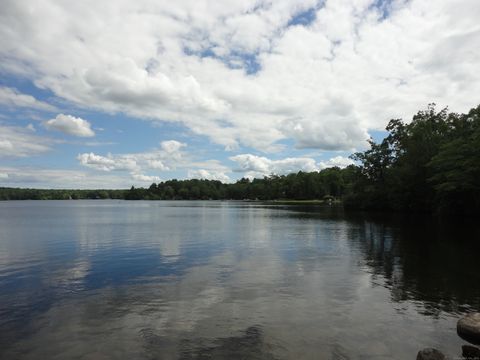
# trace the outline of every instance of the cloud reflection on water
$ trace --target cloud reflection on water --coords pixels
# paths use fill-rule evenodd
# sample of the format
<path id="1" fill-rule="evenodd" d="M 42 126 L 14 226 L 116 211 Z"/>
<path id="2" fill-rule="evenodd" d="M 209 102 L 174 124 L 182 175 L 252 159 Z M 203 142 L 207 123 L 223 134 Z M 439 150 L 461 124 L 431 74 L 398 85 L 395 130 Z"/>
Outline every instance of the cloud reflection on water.
<path id="1" fill-rule="evenodd" d="M 91 201 L 51 203 L 46 216 L 42 203 L 30 203 L 24 210 L 32 218 L 29 227 L 14 227 L 16 220 L 8 219 L 7 239 L 18 239 L 15 243 L 3 241 L 0 270 L 5 275 L 20 258 L 25 259 L 24 274 L 31 280 L 12 287 L 19 274 L 1 276 L 0 286 L 10 297 L 0 295 L 3 351 L 2 358 L 108 358 L 168 359 L 233 358 L 242 354 L 260 358 L 285 358 L 319 359 L 368 357 L 410 359 L 421 347 L 434 346 L 450 351 L 459 347 L 460 341 L 452 329 L 460 303 L 474 306 L 480 297 L 475 290 L 463 288 L 461 284 L 445 289 L 441 288 L 442 280 L 452 284 L 459 279 L 448 276 L 448 269 L 439 266 L 449 252 L 469 265 L 471 259 L 465 251 L 452 245 L 438 250 L 440 259 L 414 257 L 418 249 L 431 250 L 432 242 L 421 245 L 416 237 L 406 238 L 411 231 L 397 225 L 363 218 L 349 218 L 339 213 L 316 209 L 312 212 L 244 204 L 207 202 L 201 203 L 157 203 L 101 202 L 102 206 L 93 206 Z M 38 255 L 30 265 L 27 256 L 33 249 Z M 63 219 L 53 228 L 48 225 L 56 218 Z M 425 267 L 439 272 L 434 275 L 421 269 Z M 419 227 L 417 236 L 426 236 L 426 232 Z M 2 217 L 2 227 L 7 225 L 7 217 Z M 424 287 L 427 279 L 433 287 Z M 424 311 L 433 306 L 435 312 Z M 6 205 L 1 205 L 2 216 Z"/>

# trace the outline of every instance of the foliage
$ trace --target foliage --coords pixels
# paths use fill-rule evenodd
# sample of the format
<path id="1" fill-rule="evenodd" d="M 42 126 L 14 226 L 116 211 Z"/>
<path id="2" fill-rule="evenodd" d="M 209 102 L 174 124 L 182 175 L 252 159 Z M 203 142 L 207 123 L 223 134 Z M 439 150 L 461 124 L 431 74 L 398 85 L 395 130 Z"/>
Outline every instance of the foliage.
<path id="1" fill-rule="evenodd" d="M 0 188 L 0 200 L 66 200 L 73 199 L 71 200 L 82 199 L 123 199 L 125 196 L 125 190 L 82 190 L 50 189 L 33 189 L 11 188 L 4 188 Z"/>
<path id="2" fill-rule="evenodd" d="M 370 139 L 370 149 L 355 154 L 351 157 L 360 162 L 360 176 L 356 179 L 351 196 L 346 201 L 347 206 L 368 209 L 383 209 L 409 211 L 471 213 L 480 210 L 480 106 L 472 110 L 467 114 L 448 113 L 447 108 L 437 112 L 432 103 L 427 110 L 418 112 L 408 124 L 398 120 L 391 120 L 386 128 L 389 134 L 379 145 Z"/>
<path id="3" fill-rule="evenodd" d="M 219 181 L 194 179 L 188 180 L 171 180 L 157 184 L 152 184 L 148 189 L 132 187 L 126 194 L 126 199 L 186 200 L 231 199 L 236 200 L 253 199 L 264 200 L 289 199 L 295 200 L 322 199 L 326 196 L 330 196 L 334 198 L 341 198 L 351 187 L 352 176 L 351 176 L 353 166 L 346 169 L 341 169 L 337 167 L 326 169 L 319 172 L 300 172 L 282 176 L 271 175 L 262 179 L 249 179 L 243 178 L 232 184 L 224 184 Z"/>
<path id="4" fill-rule="evenodd" d="M 183 180 L 174 179 L 157 184 L 153 183 L 149 188 L 136 188 L 132 186 L 130 190 L 46 190 L 34 189 L 0 188 L 0 200 L 42 199 L 46 200 L 67 199 L 98 199 L 111 198 L 131 200 L 204 200 L 232 199 L 236 200 L 251 199 L 267 200 L 286 199 L 298 200 L 315 199 L 323 200 L 326 196 L 337 199 L 342 198 L 352 187 L 352 183 L 354 179 L 355 167 L 351 166 L 345 169 L 341 169 L 337 167 L 325 169 L 319 172 L 300 172 L 281 176 L 275 175 L 253 180 L 243 178 L 232 184 L 225 184 L 215 180 L 201 180 L 197 179 Z"/>

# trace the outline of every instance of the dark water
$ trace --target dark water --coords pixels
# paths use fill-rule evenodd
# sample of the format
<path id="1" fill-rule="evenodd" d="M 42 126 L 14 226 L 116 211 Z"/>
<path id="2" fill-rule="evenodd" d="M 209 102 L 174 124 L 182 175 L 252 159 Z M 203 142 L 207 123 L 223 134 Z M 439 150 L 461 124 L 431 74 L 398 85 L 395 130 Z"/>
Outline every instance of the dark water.
<path id="1" fill-rule="evenodd" d="M 471 310 L 480 310 L 480 236 L 475 226 L 463 224 L 448 227 L 425 221 L 379 219 L 345 215 L 338 209 L 263 206 L 259 204 L 224 202 L 27 201 L 23 202 L 0 202 L 0 359 L 414 359 L 418 349 L 435 346 L 451 356 L 458 356 L 463 341 L 456 336 L 455 325 L 460 315 Z"/>

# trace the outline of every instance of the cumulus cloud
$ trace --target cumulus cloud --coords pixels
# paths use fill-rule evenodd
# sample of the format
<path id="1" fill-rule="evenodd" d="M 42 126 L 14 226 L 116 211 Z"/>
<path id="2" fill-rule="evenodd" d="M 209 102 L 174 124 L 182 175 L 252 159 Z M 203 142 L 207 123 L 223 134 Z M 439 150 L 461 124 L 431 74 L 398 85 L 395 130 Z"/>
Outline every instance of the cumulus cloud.
<path id="1" fill-rule="evenodd" d="M 352 150 L 361 147 L 361 141 L 368 138 L 368 132 L 360 124 L 349 118 L 328 114 L 319 115 L 324 121 L 315 121 L 314 119 L 304 118 L 286 121 L 283 128 L 292 138 L 296 140 L 296 148 L 318 148 L 326 150 Z M 328 128 L 335 126 L 334 132 Z"/>
<path id="2" fill-rule="evenodd" d="M 309 172 L 318 170 L 315 160 L 311 158 L 287 158 L 279 160 L 272 160 L 267 158 L 249 154 L 242 154 L 230 157 L 230 160 L 236 162 L 238 166 L 234 171 L 239 172 L 244 172 L 251 175 L 259 175 L 261 176 L 273 174 L 289 174 L 287 173 L 302 171 Z"/>
<path id="3" fill-rule="evenodd" d="M 159 182 L 161 181 L 160 177 L 156 176 L 151 176 L 143 174 L 134 173 L 132 174 L 131 175 L 132 179 L 139 182 L 150 183 L 150 184 L 154 182 Z"/>
<path id="4" fill-rule="evenodd" d="M 277 160 L 272 160 L 268 158 L 249 154 L 243 154 L 231 157 L 230 160 L 236 162 L 238 167 L 233 170 L 236 172 L 243 172 L 247 178 L 256 178 L 266 176 L 273 174 L 278 175 L 283 175 L 291 173 L 295 173 L 301 171 L 308 172 L 317 171 L 331 167 L 345 167 L 353 163 L 353 161 L 342 156 L 337 156 L 326 161 L 322 161 L 318 163 L 312 158 L 306 157 L 292 158 L 288 158 Z"/>
<path id="5" fill-rule="evenodd" d="M 134 3 L 128 0 L 67 2 L 44 1 L 40 7 L 28 7 L 22 1 L 4 0 L 0 17 L 0 71 L 30 78 L 38 86 L 52 91 L 55 95 L 79 106 L 110 112 L 121 112 L 149 120 L 178 122 L 228 149 L 235 149 L 243 145 L 266 151 L 276 151 L 280 140 L 293 139 L 297 147 L 336 150 L 350 150 L 363 144 L 369 129 L 383 128 L 388 119 L 402 117 L 409 119 L 414 112 L 431 102 L 449 106 L 454 111 L 464 111 L 477 104 L 480 91 L 480 31 L 477 15 L 480 11 L 478 0 L 438 0 L 433 3 L 421 0 L 381 2 L 370 0 L 288 0 L 272 2 L 264 0 L 226 1 L 201 0 L 176 2 L 139 0 Z M 308 10 L 313 15 L 306 23 L 294 20 Z"/>
<path id="6" fill-rule="evenodd" d="M 342 156 L 337 156 L 332 158 L 327 161 L 321 161 L 319 164 L 319 168 L 322 169 L 331 167 L 335 167 L 344 168 L 350 165 L 354 165 L 354 161 L 349 158 Z"/>
<path id="7" fill-rule="evenodd" d="M 188 145 L 174 140 L 161 141 L 159 147 L 146 152 L 122 154 L 111 154 L 101 155 L 93 153 L 83 153 L 78 155 L 77 159 L 81 165 L 103 172 L 120 171 L 128 172 L 131 179 L 140 182 L 149 183 L 162 181 L 160 177 L 156 175 L 148 175 L 145 173 L 154 172 L 162 172 L 176 170 L 182 170 L 186 172 L 188 178 L 219 180 L 223 182 L 230 182 L 231 180 L 228 174 L 232 170 L 217 160 L 205 160 L 203 161 L 195 160 L 195 154 L 190 153 L 184 149 Z"/>
<path id="8" fill-rule="evenodd" d="M 49 151 L 53 142 L 51 139 L 46 138 L 33 134 L 31 130 L 23 127 L 5 126 L 0 125 L 0 157 L 25 157 L 38 155 Z"/>
<path id="9" fill-rule="evenodd" d="M 87 121 L 83 119 L 75 117 L 70 115 L 59 114 L 54 118 L 44 122 L 43 125 L 49 130 L 54 130 L 62 132 L 69 135 L 81 137 L 91 137 L 96 136 L 94 132 L 91 128 L 91 124 Z"/>
<path id="10" fill-rule="evenodd" d="M 95 169 L 103 171 L 122 170 L 134 170 L 138 167 L 136 161 L 133 157 L 127 156 L 117 156 L 115 157 L 110 154 L 103 156 L 92 153 L 86 153 L 80 154 L 76 157 L 82 165 Z"/>
<path id="11" fill-rule="evenodd" d="M 6 87 L 0 86 L 0 104 L 4 105 L 11 108 L 26 108 L 38 110 L 49 111 L 54 111 L 57 109 L 55 107 L 45 102 L 40 101 L 34 98 L 33 96 L 21 93 L 16 88 Z"/>
<path id="12" fill-rule="evenodd" d="M 133 179 L 140 181 L 149 181 L 148 178 L 158 180 L 159 178 L 155 176 L 149 176 L 142 174 L 146 170 L 168 171 L 175 168 L 185 162 L 185 153 L 182 149 L 186 144 L 173 140 L 161 141 L 159 148 L 144 152 L 139 153 L 113 154 L 100 155 L 92 152 L 79 154 L 77 159 L 81 165 L 94 169 L 107 172 L 112 171 L 126 171 L 130 172 Z"/>
<path id="13" fill-rule="evenodd" d="M 152 169 L 156 169 L 161 171 L 165 171 L 169 170 L 168 166 L 165 165 L 164 161 L 156 159 L 154 160 L 147 160 L 147 162 L 148 168 Z"/>
<path id="14" fill-rule="evenodd" d="M 181 148 L 186 146 L 186 144 L 179 142 L 175 140 L 167 140 L 169 141 L 165 141 L 161 142 L 161 149 L 167 153 L 170 154 L 174 154 L 178 152 Z"/>
<path id="15" fill-rule="evenodd" d="M 224 183 L 228 183 L 232 181 L 231 180 L 229 176 L 224 173 L 226 172 L 220 171 L 201 169 L 197 169 L 199 170 L 189 170 L 188 173 L 188 178 L 193 179 L 198 179 L 215 180 L 220 181 Z"/>

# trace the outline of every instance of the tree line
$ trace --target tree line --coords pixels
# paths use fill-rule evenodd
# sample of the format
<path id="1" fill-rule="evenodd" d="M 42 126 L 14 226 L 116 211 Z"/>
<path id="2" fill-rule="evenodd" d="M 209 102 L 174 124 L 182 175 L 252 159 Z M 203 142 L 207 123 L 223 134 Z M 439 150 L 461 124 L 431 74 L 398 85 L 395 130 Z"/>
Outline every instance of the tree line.
<path id="1" fill-rule="evenodd" d="M 330 168 L 317 172 L 301 172 L 284 175 L 272 175 L 259 179 L 251 179 L 243 178 L 232 184 L 225 184 L 219 181 L 194 179 L 186 180 L 171 180 L 152 185 L 148 188 L 138 188 L 132 187 L 126 194 L 126 199 L 132 200 L 137 199 L 162 200 L 209 200 L 227 199 L 238 200 L 276 200 L 280 199 L 289 200 L 303 200 L 331 198 L 341 199 L 348 192 L 352 184 L 355 167 L 351 166 L 344 169 L 336 167 Z"/>
<path id="2" fill-rule="evenodd" d="M 339 199 L 343 198 L 345 194 L 349 193 L 352 186 L 356 169 L 353 165 L 343 169 L 336 167 L 325 169 L 319 172 L 300 172 L 287 175 L 272 175 L 259 179 L 251 179 L 243 178 L 232 184 L 228 184 L 214 180 L 198 179 L 178 180 L 174 179 L 163 182 L 151 184 L 148 188 L 137 188 L 133 186 L 128 190 L 55 190 L 11 188 L 0 188 L 0 200 L 24 200 L 28 199 L 39 200 L 112 199 L 139 200 L 220 200 L 224 199 L 239 200 L 275 200 L 279 199 L 290 200 L 303 200 L 332 198 Z"/>
<path id="3" fill-rule="evenodd" d="M 369 139 L 369 149 L 351 155 L 357 164 L 343 168 L 333 167 L 314 172 L 301 172 L 284 175 L 272 175 L 259 179 L 241 179 L 228 185 L 219 181 L 198 179 L 180 180 L 175 179 L 153 184 L 147 188 L 132 188 L 128 190 L 52 190 L 0 188 L 0 200 L 43 199 L 74 199 L 181 200 L 255 199 L 262 200 L 315 200 L 336 199 L 343 200 L 346 208 L 418 212 L 454 212 L 460 214 L 478 212 L 480 208 L 480 105 L 465 114 L 452 113 L 445 109 L 437 111 L 432 103 L 426 110 L 419 111 L 409 124 L 397 118 L 391 120 L 386 127 L 388 135 L 380 142 Z"/>
<path id="4" fill-rule="evenodd" d="M 89 199 L 124 199 L 127 190 L 90 190 L 68 189 L 41 189 L 19 188 L 0 187 L 0 200 L 66 200 Z"/>
<path id="5" fill-rule="evenodd" d="M 465 114 L 449 113 L 447 108 L 437 112 L 433 103 L 426 110 L 418 112 L 408 124 L 398 119 L 391 120 L 386 128 L 388 135 L 379 143 L 370 140 L 370 149 L 353 154 L 352 158 L 359 162 L 358 173 L 350 194 L 345 200 L 347 206 L 368 209 L 382 209 L 416 212 L 443 212 L 461 214 L 479 212 L 480 208 L 480 105 Z"/>

